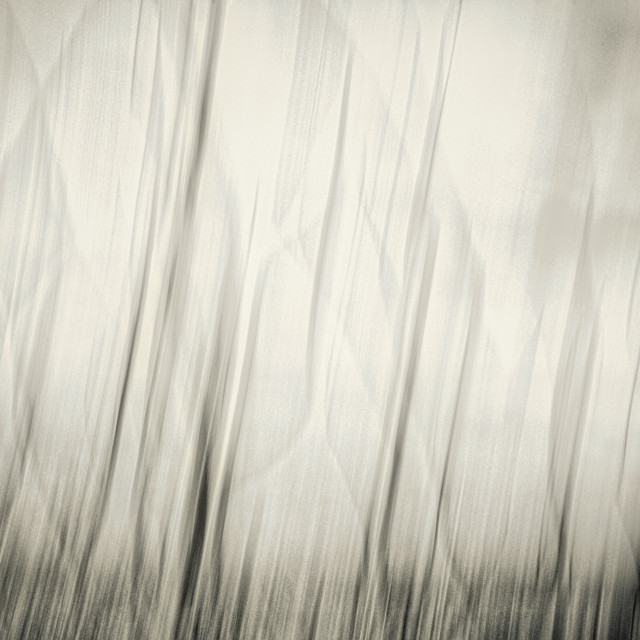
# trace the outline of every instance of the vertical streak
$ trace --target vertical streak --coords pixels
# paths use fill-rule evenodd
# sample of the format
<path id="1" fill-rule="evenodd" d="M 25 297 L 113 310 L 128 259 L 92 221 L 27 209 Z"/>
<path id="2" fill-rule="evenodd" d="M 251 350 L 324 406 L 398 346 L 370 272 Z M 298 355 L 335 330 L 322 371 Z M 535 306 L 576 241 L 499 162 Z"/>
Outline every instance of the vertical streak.
<path id="1" fill-rule="evenodd" d="M 399 392 L 392 388 L 387 403 L 383 425 L 384 432 L 378 455 L 376 477 L 384 478 L 372 493 L 364 535 L 363 555 L 361 562 L 367 577 L 365 608 L 365 618 L 371 605 L 370 600 L 385 600 L 388 587 L 387 568 L 387 541 L 393 509 L 390 503 L 395 496 L 401 457 L 414 377 L 419 354 L 410 351 L 404 371 L 400 369 L 403 358 L 398 356 L 396 370 L 391 380 L 398 380 Z M 424 234 L 424 230 L 431 171 L 437 143 L 437 134 L 444 104 L 448 80 L 450 73 L 461 11 L 461 0 L 451 0 L 443 23 L 436 77 L 425 136 L 419 170 L 410 211 L 405 256 L 405 284 L 400 316 L 403 320 L 407 315 L 415 280 L 421 277 L 413 272 L 419 259 L 415 247 Z M 408 348 L 417 347 L 421 342 L 427 310 L 428 293 L 433 272 L 437 242 L 437 226 L 432 221 L 422 272 L 422 279 L 418 280 L 418 307 L 415 317 L 396 328 L 396 344 L 398 349 L 403 350 L 405 334 L 412 336 Z M 391 434 L 391 417 L 397 402 L 396 393 L 400 395 L 400 417 Z M 381 515 L 372 535 L 373 520 L 377 513 Z M 391 454 L 386 451 L 389 441 L 393 442 Z M 373 621 L 371 616 L 363 629 L 363 633 Z"/>
<path id="2" fill-rule="evenodd" d="M 352 59 L 349 53 L 346 68 L 343 89 L 340 116 L 336 141 L 333 168 L 322 227 L 315 269 L 310 308 L 306 360 L 306 371 L 308 400 L 313 398 L 316 384 L 313 369 L 316 354 L 315 344 L 317 340 L 317 332 L 316 327 L 320 292 L 327 256 L 329 229 L 335 216 L 338 182 L 342 170 L 351 77 Z"/>

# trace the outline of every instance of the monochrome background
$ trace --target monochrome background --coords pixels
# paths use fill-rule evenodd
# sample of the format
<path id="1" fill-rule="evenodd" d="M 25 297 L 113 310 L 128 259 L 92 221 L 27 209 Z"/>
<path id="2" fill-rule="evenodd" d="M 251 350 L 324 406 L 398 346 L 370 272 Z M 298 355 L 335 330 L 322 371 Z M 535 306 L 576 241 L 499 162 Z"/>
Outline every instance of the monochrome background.
<path id="1" fill-rule="evenodd" d="M 2 0 L 0 12 L 0 636 L 9 638 L 320 637 L 639 637 L 640 488 L 640 90 L 640 6 L 630 1 L 439 0 L 434 2 L 141 0 L 137 2 Z"/>

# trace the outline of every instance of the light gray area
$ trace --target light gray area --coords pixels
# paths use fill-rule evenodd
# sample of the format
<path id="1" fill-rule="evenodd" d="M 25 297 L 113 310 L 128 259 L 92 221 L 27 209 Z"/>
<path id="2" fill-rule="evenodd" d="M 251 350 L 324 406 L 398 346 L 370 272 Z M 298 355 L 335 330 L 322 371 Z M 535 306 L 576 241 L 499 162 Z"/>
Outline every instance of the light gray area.
<path id="1" fill-rule="evenodd" d="M 4 0 L 0 1 L 0 634 L 4 637 L 274 637 L 638 637 L 640 546 L 640 9 L 632 2 L 321 2 L 134 2 Z"/>

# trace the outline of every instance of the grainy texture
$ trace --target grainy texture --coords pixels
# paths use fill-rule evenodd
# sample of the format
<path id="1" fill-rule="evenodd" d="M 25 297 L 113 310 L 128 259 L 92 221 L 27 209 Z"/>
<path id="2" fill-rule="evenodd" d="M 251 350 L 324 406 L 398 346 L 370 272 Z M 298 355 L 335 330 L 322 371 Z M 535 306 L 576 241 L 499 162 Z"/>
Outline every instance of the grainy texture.
<path id="1" fill-rule="evenodd" d="M 431 2 L 83 0 L 0 0 L 0 637 L 62 639 L 307 638 L 640 638 L 640 276 L 640 4 L 628 1 L 441 0 Z"/>

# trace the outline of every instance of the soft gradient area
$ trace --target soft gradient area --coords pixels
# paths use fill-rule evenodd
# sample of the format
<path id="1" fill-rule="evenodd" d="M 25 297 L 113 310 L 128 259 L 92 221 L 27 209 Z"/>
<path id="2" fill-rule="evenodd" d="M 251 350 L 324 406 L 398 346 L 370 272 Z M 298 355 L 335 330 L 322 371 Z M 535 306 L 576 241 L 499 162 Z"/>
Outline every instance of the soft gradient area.
<path id="1" fill-rule="evenodd" d="M 640 396 L 640 7 L 626 0 L 567 2 L 451 0 L 432 2 L 219 1 L 0 0 L 0 638 L 640 638 Z"/>

